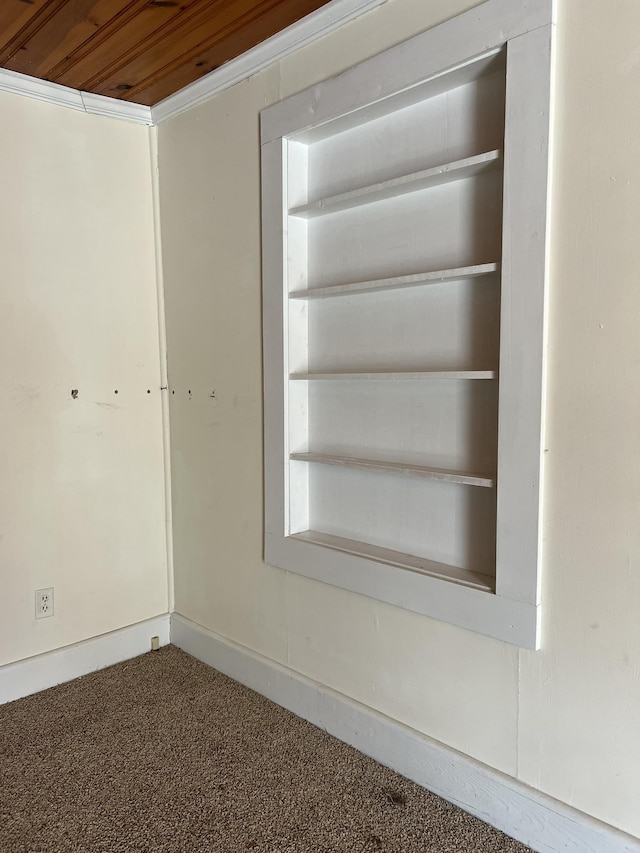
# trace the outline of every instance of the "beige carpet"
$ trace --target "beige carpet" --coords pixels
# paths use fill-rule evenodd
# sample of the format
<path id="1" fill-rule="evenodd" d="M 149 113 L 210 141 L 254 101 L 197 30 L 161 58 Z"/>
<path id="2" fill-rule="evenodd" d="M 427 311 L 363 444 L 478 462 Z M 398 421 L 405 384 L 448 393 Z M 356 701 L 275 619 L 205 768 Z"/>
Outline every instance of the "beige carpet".
<path id="1" fill-rule="evenodd" d="M 213 853 L 372 853 L 445 853 L 528 850 L 515 842 L 175 648 L 168 647 L 0 708 L 0 850 L 4 853 L 81 853 Z"/>

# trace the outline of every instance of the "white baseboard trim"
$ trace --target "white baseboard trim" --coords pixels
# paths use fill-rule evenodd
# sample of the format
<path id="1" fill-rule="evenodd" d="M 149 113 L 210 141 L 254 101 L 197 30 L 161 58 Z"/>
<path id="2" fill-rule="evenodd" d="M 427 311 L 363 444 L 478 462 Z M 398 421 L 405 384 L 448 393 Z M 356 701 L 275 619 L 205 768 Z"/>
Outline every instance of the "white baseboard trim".
<path id="1" fill-rule="evenodd" d="M 21 698 L 134 657 L 150 650 L 150 637 L 158 636 L 162 647 L 170 642 L 170 614 L 162 615 L 71 645 L 0 667 L 0 705 Z"/>
<path id="2" fill-rule="evenodd" d="M 523 784 L 329 688 L 206 629 L 173 612 L 171 616 L 171 642 L 179 648 L 305 719 L 378 761 L 541 853 L 640 853 L 640 841 Z"/>

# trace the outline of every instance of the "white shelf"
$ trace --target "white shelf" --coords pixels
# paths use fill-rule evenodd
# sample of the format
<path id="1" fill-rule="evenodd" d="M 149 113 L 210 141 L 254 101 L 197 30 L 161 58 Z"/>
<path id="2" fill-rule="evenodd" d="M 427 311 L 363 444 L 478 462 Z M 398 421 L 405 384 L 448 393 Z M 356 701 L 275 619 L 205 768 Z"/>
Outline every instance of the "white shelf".
<path id="1" fill-rule="evenodd" d="M 487 592 L 494 592 L 493 580 L 487 575 L 419 557 L 353 540 L 316 531 L 310 530 L 290 535 L 291 539 L 308 542 L 338 551 L 373 560 L 400 568 L 442 579 Z"/>
<path id="2" fill-rule="evenodd" d="M 311 452 L 290 453 L 290 459 L 294 461 L 317 463 L 341 467 L 360 469 L 376 472 L 392 473 L 450 482 L 459 484 L 491 488 L 495 488 L 495 478 L 490 476 L 475 474 L 468 472 L 437 468 L 410 463 L 406 463 Z"/>
<path id="3" fill-rule="evenodd" d="M 429 371 L 417 369 L 400 371 L 394 370 L 366 371 L 362 372 L 356 371 L 336 371 L 297 373 L 290 374 L 290 380 L 306 381 L 321 380 L 354 380 L 358 381 L 365 380 L 493 380 L 497 378 L 497 371 L 489 370 L 471 370 L 463 371 L 451 370 Z"/>
<path id="4" fill-rule="evenodd" d="M 502 153 L 499 148 L 471 157 L 443 164 L 439 166 L 360 188 L 347 192 L 323 198 L 308 204 L 289 209 L 289 215 L 302 218 L 313 218 L 360 206 L 414 192 L 450 182 L 472 177 L 498 166 L 502 158 Z"/>
<path id="5" fill-rule="evenodd" d="M 497 272 L 500 268 L 500 264 L 495 263 L 482 264 L 420 273 L 374 280 L 347 283 L 294 291 L 288 296 L 293 299 L 315 299 L 372 292 L 397 290 L 446 282 L 467 280 L 475 278 L 489 276 Z"/>

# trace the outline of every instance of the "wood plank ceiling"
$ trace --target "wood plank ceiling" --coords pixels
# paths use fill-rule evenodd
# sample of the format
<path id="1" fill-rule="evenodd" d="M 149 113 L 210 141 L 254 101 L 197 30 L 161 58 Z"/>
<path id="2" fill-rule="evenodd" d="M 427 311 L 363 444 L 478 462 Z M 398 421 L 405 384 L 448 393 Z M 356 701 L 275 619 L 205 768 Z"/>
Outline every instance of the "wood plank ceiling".
<path id="1" fill-rule="evenodd" d="M 0 67 L 85 91 L 151 106 L 290 25 L 325 4 L 329 0 L 0 0 Z"/>

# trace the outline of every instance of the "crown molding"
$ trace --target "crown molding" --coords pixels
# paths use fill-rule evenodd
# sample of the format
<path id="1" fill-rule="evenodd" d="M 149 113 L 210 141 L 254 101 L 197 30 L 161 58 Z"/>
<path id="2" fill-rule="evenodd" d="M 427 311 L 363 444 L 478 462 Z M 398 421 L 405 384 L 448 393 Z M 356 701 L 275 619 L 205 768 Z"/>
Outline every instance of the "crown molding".
<path id="1" fill-rule="evenodd" d="M 26 75 L 0 68 L 0 91 L 21 95 L 77 110 L 84 111 L 81 94 L 78 90 L 73 89 Z"/>
<path id="2" fill-rule="evenodd" d="M 384 4 L 388 0 L 333 0 L 275 35 L 150 108 L 154 124 L 158 124 L 200 104 L 297 50 L 329 33 L 370 10 Z"/>
<path id="3" fill-rule="evenodd" d="M 116 99 L 84 92 L 54 83 L 4 69 L 0 69 L 0 91 L 21 95 L 90 114 L 106 116 L 146 125 L 152 125 L 151 109 L 149 107 Z"/>
<path id="4" fill-rule="evenodd" d="M 153 125 L 173 117 L 201 103 L 299 49 L 329 33 L 370 10 L 384 4 L 388 0 L 331 0 L 327 4 L 268 39 L 152 107 L 86 92 L 0 68 L 0 90 L 28 97 L 91 114 L 106 116 L 145 125 Z"/>
<path id="5" fill-rule="evenodd" d="M 153 125 L 151 108 L 147 106 L 85 92 L 80 92 L 86 113 L 118 118 L 132 122 L 147 125 Z"/>

